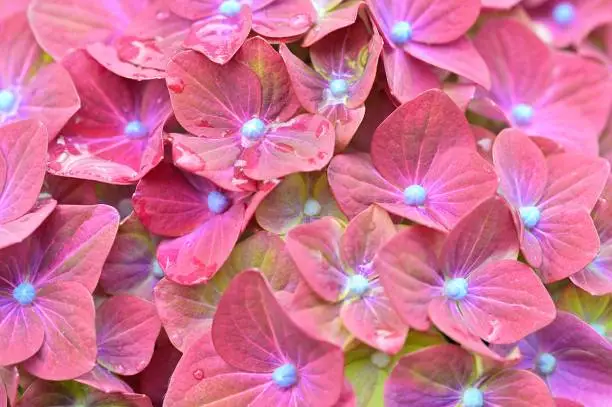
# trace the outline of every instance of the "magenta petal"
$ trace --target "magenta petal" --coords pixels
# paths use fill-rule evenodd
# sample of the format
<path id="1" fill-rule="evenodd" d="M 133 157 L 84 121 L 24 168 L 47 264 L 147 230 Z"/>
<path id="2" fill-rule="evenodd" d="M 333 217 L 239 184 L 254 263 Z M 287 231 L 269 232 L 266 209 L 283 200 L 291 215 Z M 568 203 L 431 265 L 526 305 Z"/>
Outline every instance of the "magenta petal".
<path id="1" fill-rule="evenodd" d="M 46 380 L 65 380 L 75 378 L 91 370 L 95 364 L 96 354 L 94 312 L 94 305 L 90 292 L 82 284 L 71 281 L 63 281 L 44 285 L 37 294 L 35 306 L 45 331 L 45 337 L 42 347 L 36 355 L 26 361 L 23 366 L 29 373 Z"/>
<path id="2" fill-rule="evenodd" d="M 16 366 L 10 367 L 0 367 L 0 403 L 3 407 L 7 407 L 6 401 L 8 397 L 9 406 L 15 405 L 16 400 L 18 393 L 19 387 L 20 375 L 18 370 Z M 6 404 L 1 404 L 4 402 Z"/>
<path id="3" fill-rule="evenodd" d="M 496 170 L 500 178 L 500 188 L 505 198 L 516 207 L 536 205 L 544 193 L 549 176 L 545 157 L 536 144 L 520 131 L 508 129 L 501 132 L 497 137 L 493 146 L 493 159 Z"/>
<path id="4" fill-rule="evenodd" d="M 17 219 L 0 225 L 0 249 L 23 241 L 35 231 L 53 211 L 56 206 L 56 201 L 51 199 L 37 202 L 29 212 Z"/>
<path id="5" fill-rule="evenodd" d="M 127 376 L 136 374 L 143 370 L 149 363 L 153 354 L 154 346 L 161 327 L 161 323 L 158 317 L 153 303 L 133 296 L 123 295 L 118 295 L 104 302 L 96 311 L 96 324 L 98 351 L 97 363 L 111 371 Z"/>
<path id="6" fill-rule="evenodd" d="M 579 271 L 595 258 L 599 250 L 599 238 L 592 220 L 587 211 L 583 209 L 561 208 L 556 207 L 542 212 L 542 218 L 536 227 L 530 231 L 526 231 L 521 244 L 522 251 L 530 265 L 536 268 L 544 282 L 549 283 L 563 279 Z M 536 239 L 538 243 L 530 244 L 525 243 L 530 235 Z"/>
<path id="7" fill-rule="evenodd" d="M 3 286 L 0 292 L 0 365 L 5 366 L 19 363 L 34 355 L 41 347 L 43 343 L 45 334 L 43 326 L 40 317 L 33 306 L 22 306 L 14 300 L 11 293 L 6 289 L 10 287 Z M 1 382 L 0 387 L 5 387 Z"/>
<path id="8" fill-rule="evenodd" d="M 106 393 L 132 393 L 133 389 L 121 379 L 103 367 L 96 365 L 91 371 L 84 374 L 75 379 L 75 381 L 85 384 Z"/>
<path id="9" fill-rule="evenodd" d="M 481 2 L 482 6 L 486 8 L 499 9 L 509 9 L 513 7 L 517 4 L 521 2 L 521 0 L 481 0 Z"/>
<path id="10" fill-rule="evenodd" d="M 264 1 L 257 1 L 253 6 L 253 30 L 259 34 L 267 37 L 278 38 L 284 38 L 296 36 L 303 34 L 308 31 L 312 24 L 316 19 L 316 12 L 310 0 L 266 0 Z"/>
<path id="11" fill-rule="evenodd" d="M 166 2 L 172 11 L 181 17 L 192 20 L 196 20 L 210 16 L 218 12 L 218 2 L 197 0 L 167 0 Z"/>
<path id="12" fill-rule="evenodd" d="M 325 4 L 324 7 L 326 10 L 323 15 L 319 15 L 315 22 L 313 27 L 305 34 L 303 41 L 302 46 L 309 47 L 313 44 L 334 31 L 352 25 L 357 20 L 358 14 L 363 5 L 362 0 L 350 0 L 340 2 L 340 4 L 333 4 L 339 1 L 332 1 L 330 10 L 329 5 Z"/>
<path id="13" fill-rule="evenodd" d="M 457 346 L 448 344 L 430 347 L 407 355 L 401 359 L 393 370 L 385 386 L 385 405 L 391 407 L 409 406 L 422 407 L 447 407 L 456 406 L 461 399 L 461 394 L 464 387 L 468 382 L 471 376 L 474 363 L 473 357 L 469 353 Z"/>
<path id="14" fill-rule="evenodd" d="M 514 407 L 542 406 L 543 407 L 561 407 L 553 399 L 544 381 L 533 373 L 521 370 L 510 370 L 508 369 L 498 373 L 483 382 L 481 389 L 485 394 L 486 402 L 495 405 L 504 405 L 504 403 L 510 403 Z"/>
<path id="15" fill-rule="evenodd" d="M 183 43 L 185 47 L 202 53 L 212 61 L 218 64 L 224 64 L 228 62 L 240 48 L 246 39 L 251 29 L 251 9 L 248 7 L 242 7 L 238 15 L 231 17 L 226 17 L 221 14 L 217 14 L 198 21 L 192 25 L 191 31 Z"/>
<path id="16" fill-rule="evenodd" d="M 432 65 L 457 74 L 482 86 L 488 89 L 491 85 L 491 80 L 488 67 L 470 40 L 464 37 L 460 38 L 452 42 L 444 44 L 422 44 L 417 42 L 413 42 L 407 44 L 404 49 L 414 57 Z"/>
<path id="17" fill-rule="evenodd" d="M 335 136 L 332 124 L 322 116 L 304 114 L 297 116 L 288 122 L 277 124 L 273 124 L 261 142 L 253 147 L 245 149 L 241 157 L 245 162 L 244 171 L 245 175 L 254 180 L 267 180 L 284 176 L 296 172 L 304 172 L 320 170 L 329 162 L 333 154 Z"/>
<path id="18" fill-rule="evenodd" d="M 244 122 L 253 116 L 260 114 L 262 99 L 261 86 L 256 75 L 245 66 L 235 61 L 220 66 L 210 61 L 202 55 L 193 51 L 185 51 L 173 57 L 167 68 L 168 75 L 166 79 L 176 117 L 183 127 L 191 133 L 198 136 L 206 136 L 206 128 L 211 127 L 222 129 L 238 129 Z"/>
<path id="19" fill-rule="evenodd" d="M 387 81 L 389 86 L 391 95 L 401 103 L 408 102 L 420 94 L 430 89 L 441 87 L 441 81 L 434 72 L 431 66 L 411 56 L 401 49 L 388 47 L 384 47 L 382 55 Z"/>
<path id="20" fill-rule="evenodd" d="M 327 85 L 327 83 L 321 75 L 298 57 L 292 53 L 285 44 L 281 44 L 279 52 L 284 61 L 287 70 L 290 76 L 296 94 L 300 102 L 309 113 L 317 113 L 323 98 L 323 93 Z"/>
<path id="21" fill-rule="evenodd" d="M 191 285 L 208 281 L 219 269 L 228 257 L 237 241 L 242 229 L 245 208 L 243 204 L 236 204 L 223 214 L 215 216 L 204 223 L 192 232 L 182 237 L 162 242 L 158 249 L 157 258 L 167 277 L 180 284 Z"/>

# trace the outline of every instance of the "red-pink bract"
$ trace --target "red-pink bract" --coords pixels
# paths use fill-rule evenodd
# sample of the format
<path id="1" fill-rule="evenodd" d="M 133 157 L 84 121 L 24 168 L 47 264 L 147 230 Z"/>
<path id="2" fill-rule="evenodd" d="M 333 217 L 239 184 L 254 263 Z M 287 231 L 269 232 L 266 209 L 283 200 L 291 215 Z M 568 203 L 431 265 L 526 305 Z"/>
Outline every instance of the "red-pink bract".
<path id="1" fill-rule="evenodd" d="M 316 19 L 313 25 L 305 35 L 302 44 L 305 48 L 311 46 L 316 42 L 320 40 L 332 32 L 351 25 L 357 20 L 359 12 L 365 4 L 363 0 L 310 0 L 316 12 Z"/>

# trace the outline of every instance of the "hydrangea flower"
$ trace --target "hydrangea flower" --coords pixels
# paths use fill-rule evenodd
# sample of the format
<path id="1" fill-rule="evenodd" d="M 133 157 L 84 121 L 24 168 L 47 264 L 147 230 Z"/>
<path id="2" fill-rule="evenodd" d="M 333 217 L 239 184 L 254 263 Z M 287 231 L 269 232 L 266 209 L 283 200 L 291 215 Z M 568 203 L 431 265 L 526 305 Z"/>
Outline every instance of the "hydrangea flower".
<path id="1" fill-rule="evenodd" d="M 163 142 L 162 138 L 163 126 L 171 114 L 171 108 L 168 94 L 163 81 L 133 82 L 119 77 L 107 70 L 83 51 L 78 51 L 63 59 L 64 66 L 71 72 L 84 105 L 63 129 L 61 135 L 53 141 L 49 149 L 49 171 L 53 174 L 117 184 L 130 184 L 136 182 L 163 159 Z"/>
<path id="2" fill-rule="evenodd" d="M 298 407 L 314 406 L 331 407 L 339 401 L 343 384 L 343 355 L 340 349 L 328 343 L 314 339 L 301 330 L 281 308 L 263 277 L 256 271 L 246 271 L 234 278 L 219 304 L 211 332 L 205 334 L 184 354 L 175 371 L 164 403 L 165 407 L 178 407 L 222 403 L 230 398 L 235 405 L 263 406 L 268 405 L 292 405 Z"/>
<path id="3" fill-rule="evenodd" d="M 531 405 L 541 407 L 552 407 L 556 406 L 545 384 L 536 374 L 523 370 L 501 370 L 479 374 L 474 357 L 463 349 L 455 345 L 447 344 L 430 347 L 410 354 L 402 358 L 392 372 L 385 388 L 385 406 L 392 407 L 409 406 L 420 407 L 460 405 L 464 407 L 511 406 Z"/>
<path id="4" fill-rule="evenodd" d="M 364 103 L 373 85 L 379 58 L 383 45 L 383 39 L 375 32 L 370 36 L 364 23 L 359 22 L 347 28 L 332 33 L 311 47 L 310 54 L 314 69 L 310 67 L 293 54 L 285 45 L 281 45 L 280 53 L 286 64 L 293 86 L 302 105 L 311 113 L 318 113 L 324 116 L 335 125 L 337 151 L 342 150 L 348 145 L 364 117 L 365 111 Z"/>
<path id="5" fill-rule="evenodd" d="M 64 380 L 73 378 L 85 373 L 94 367 L 96 356 L 96 344 L 92 293 L 97 284 L 104 260 L 109 252 L 118 227 L 118 213 L 112 208 L 104 205 L 88 206 L 60 205 L 40 227 L 24 241 L 0 250 L 0 365 L 5 366 L 22 362 L 26 371 L 38 377 L 49 380 Z"/>
<path id="6" fill-rule="evenodd" d="M 612 342 L 612 309 L 611 302 L 612 296 L 608 295 L 597 296 L 593 296 L 582 290 L 570 284 L 558 294 L 556 302 L 558 309 L 572 313 L 576 315 L 585 322 L 590 325 L 593 330 Z"/>
<path id="7" fill-rule="evenodd" d="M 169 0 L 168 3 L 172 11 L 185 18 L 196 21 L 185 43 L 187 47 L 201 52 L 214 62 L 221 64 L 227 63 L 243 44 L 252 28 L 257 34 L 267 37 L 278 38 L 289 38 L 304 34 L 310 27 L 315 19 L 315 10 L 309 0 Z"/>
<path id="8" fill-rule="evenodd" d="M 294 172 L 320 170 L 330 161 L 333 152 L 334 140 L 333 126 L 322 116 L 307 114 L 295 115 L 301 107 L 292 88 L 287 71 L 279 54 L 263 39 L 256 37 L 247 41 L 233 60 L 223 66 L 216 65 L 197 53 L 189 51 L 181 53 L 174 57 L 169 65 L 167 83 L 170 90 L 172 103 L 177 119 L 190 134 L 172 134 L 173 158 L 177 166 L 207 178 L 224 188 L 232 190 L 253 189 L 253 180 L 262 181 L 281 177 Z"/>
<path id="9" fill-rule="evenodd" d="M 612 9 L 606 0 L 527 0 L 525 6 L 526 10 L 533 21 L 534 29 L 543 40 L 561 48 L 579 44 L 596 28 L 607 23 L 612 23 Z"/>
<path id="10" fill-rule="evenodd" d="M 432 88 L 438 88 L 442 85 L 439 75 L 435 68 L 440 68 L 457 74 L 486 88 L 490 87 L 490 79 L 487 66 L 471 42 L 465 35 L 467 31 L 477 19 L 480 9 L 480 0 L 367 0 L 370 11 L 385 40 L 385 47 L 383 51 L 383 60 L 387 79 L 392 95 L 402 103 L 406 102 L 422 92 Z"/>
<path id="11" fill-rule="evenodd" d="M 326 217 L 312 223 L 299 226 L 291 230 L 287 236 L 287 246 L 304 280 L 325 305 L 320 305 L 310 308 L 292 305 L 292 311 L 299 307 L 300 313 L 294 318 L 314 335 L 321 336 L 322 319 L 329 319 L 329 313 L 340 319 L 347 330 L 359 340 L 381 351 L 393 354 L 399 352 L 405 341 L 408 328 L 400 319 L 391 304 L 379 280 L 379 271 L 373 264 L 378 251 L 395 233 L 396 229 L 388 214 L 379 207 L 371 206 L 351 220 L 346 227 L 334 218 Z M 294 301 L 300 302 L 304 301 L 304 294 L 297 293 Z"/>
<path id="12" fill-rule="evenodd" d="M 46 218 L 54 209 L 56 202 L 52 199 L 37 201 L 43 182 L 45 173 L 47 149 L 47 132 L 40 122 L 33 120 L 25 120 L 0 126 L 0 249 L 22 241 L 28 237 Z"/>
<path id="13" fill-rule="evenodd" d="M 528 266 L 517 261 L 518 251 L 518 239 L 511 212 L 501 198 L 491 198 L 462 219 L 447 236 L 420 226 L 408 228 L 401 231 L 382 248 L 374 262 L 374 267 L 380 274 L 381 282 L 397 312 L 409 326 L 419 330 L 428 330 L 432 323 L 444 333 L 468 349 L 494 358 L 498 357 L 480 341 L 505 344 L 515 342 L 551 322 L 555 315 L 555 307 L 543 284 Z"/>
<path id="14" fill-rule="evenodd" d="M 505 122 L 530 134 L 548 139 L 569 151 L 573 151 L 596 155 L 598 136 L 606 124 L 612 101 L 612 91 L 607 70 L 602 65 L 573 54 L 553 51 L 523 24 L 511 19 L 493 19 L 484 24 L 474 40 L 475 45 L 491 69 L 492 86 L 490 92 L 481 91 L 471 105 L 471 109 L 490 118 Z"/>
<path id="15" fill-rule="evenodd" d="M 19 379 L 19 372 L 16 366 L 11 367 L 0 367 L 0 406 L 4 407 L 11 406 L 15 405 L 15 401 L 17 397 L 18 393 Z"/>
<path id="16" fill-rule="evenodd" d="M 44 123 L 50 140 L 54 138 L 69 119 L 80 108 L 80 101 L 77 92 L 68 72 L 58 63 L 43 65 L 43 53 L 36 41 L 30 29 L 24 12 L 18 12 L 4 19 L 0 25 L 0 124 L 29 118 L 39 120 Z"/>
<path id="17" fill-rule="evenodd" d="M 156 257 L 157 246 L 160 238 L 151 234 L 133 213 L 122 221 L 112 248 L 104 265 L 100 279 L 100 286 L 106 294 L 116 295 L 121 293 L 135 295 L 148 300 L 153 300 L 153 290 L 159 280 L 164 277 L 164 273 Z"/>
<path id="18" fill-rule="evenodd" d="M 105 407 L 109 406 L 118 407 L 152 407 L 151 401 L 146 395 L 127 393 L 105 393 L 89 387 L 73 382 L 48 382 L 40 380 L 36 380 L 27 388 L 20 401 L 20 405 L 31 407 L 47 407 L 51 406 L 64 407 L 74 406 L 91 407 Z"/>
<path id="19" fill-rule="evenodd" d="M 371 158 L 364 154 L 344 154 L 334 157 L 328 169 L 329 183 L 340 207 L 350 219 L 373 202 L 390 212 L 426 226 L 444 231 L 452 229 L 459 219 L 471 211 L 480 203 L 493 195 L 497 186 L 497 180 L 493 169 L 476 151 L 474 138 L 463 114 L 451 99 L 441 91 L 431 90 L 395 110 L 375 131 L 371 147 Z"/>
<path id="20" fill-rule="evenodd" d="M 196 341 L 210 329 L 220 299 L 232 279 L 241 272 L 248 269 L 256 269 L 267 279 L 277 299 L 284 307 L 290 302 L 299 280 L 299 273 L 281 238 L 273 234 L 265 232 L 258 232 L 237 244 L 226 262 L 216 275 L 205 284 L 186 286 L 175 283 L 165 278 L 155 287 L 155 303 L 161 320 L 171 342 L 181 351 L 185 351 Z"/>
<path id="21" fill-rule="evenodd" d="M 325 173 L 313 172 L 315 173 L 300 173 L 292 174 L 284 178 L 260 204 L 255 213 L 257 222 L 263 229 L 276 234 L 285 234 L 292 228 L 300 224 L 309 222 L 327 216 L 331 216 L 344 221 L 346 218 L 339 208 L 331 192 Z"/>
<path id="22" fill-rule="evenodd" d="M 87 49 L 90 55 L 107 68 L 119 76 L 138 80 L 163 78 L 169 58 L 181 49 L 191 27 L 191 21 L 179 17 L 170 12 L 164 0 L 120 0 L 93 2 L 86 0 L 71 0 L 69 4 L 62 0 L 32 0 L 28 15 L 32 29 L 40 46 L 56 60 L 60 60 L 76 49 Z"/>
<path id="23" fill-rule="evenodd" d="M 522 340 L 518 345 L 522 355 L 522 359 L 516 368 L 521 369 L 529 369 L 542 377 L 547 384 L 553 396 L 577 402 L 587 406 L 602 406 L 609 405 L 612 401 L 612 396 L 609 391 L 612 384 L 612 378 L 609 373 L 612 369 L 612 345 L 604 338 L 575 316 L 565 312 L 560 311 L 553 323 Z"/>
<path id="24" fill-rule="evenodd" d="M 520 238 L 521 250 L 528 263 L 537 270 L 543 281 L 547 283 L 557 281 L 576 273 L 586 266 L 597 256 L 600 246 L 599 239 L 593 221 L 589 215 L 604 187 L 610 171 L 610 164 L 602 158 L 594 158 L 574 153 L 555 154 L 546 158 L 537 145 L 519 130 L 507 129 L 497 136 L 493 149 L 493 157 L 496 169 L 500 178 L 500 191 L 513 208 Z"/>
<path id="25" fill-rule="evenodd" d="M 309 47 L 329 34 L 342 28 L 350 26 L 357 20 L 359 12 L 363 8 L 364 4 L 363 0 L 310 0 L 316 12 L 316 18 L 313 25 L 305 35 L 302 42 L 302 47 Z"/>
<path id="26" fill-rule="evenodd" d="M 155 304 L 137 297 L 122 294 L 112 297 L 105 301 L 97 308 L 96 313 L 97 364 L 91 371 L 80 376 L 75 380 L 107 393 L 114 392 L 132 392 L 129 386 L 117 377 L 113 373 L 125 376 L 132 376 L 142 371 L 149 363 L 153 354 L 154 345 L 160 331 L 161 323 L 156 313 Z"/>

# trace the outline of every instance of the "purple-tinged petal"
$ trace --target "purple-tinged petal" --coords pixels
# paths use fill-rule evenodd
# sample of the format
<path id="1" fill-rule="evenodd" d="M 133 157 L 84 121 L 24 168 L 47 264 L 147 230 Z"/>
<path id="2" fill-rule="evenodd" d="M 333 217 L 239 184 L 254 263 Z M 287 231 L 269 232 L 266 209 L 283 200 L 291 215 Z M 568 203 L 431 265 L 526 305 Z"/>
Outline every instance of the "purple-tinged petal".
<path id="1" fill-rule="evenodd" d="M 23 366 L 29 373 L 46 380 L 65 380 L 75 378 L 91 370 L 95 366 L 96 352 L 95 311 L 93 301 L 90 293 L 86 287 L 75 281 L 60 281 L 46 284 L 38 290 L 35 302 L 35 307 L 44 328 L 45 338 L 41 348 L 37 354 L 25 362 Z"/>
<path id="2" fill-rule="evenodd" d="M 479 389 L 484 392 L 485 399 L 487 404 L 512 407 L 528 407 L 532 406 L 553 407 L 560 407 L 560 405 L 554 401 L 544 381 L 536 375 L 530 372 L 519 370 L 504 370 L 487 379 L 481 385 Z"/>
<path id="3" fill-rule="evenodd" d="M 351 25 L 356 22 L 360 10 L 364 4 L 362 0 L 358 0 L 336 1 L 338 0 L 327 1 L 315 0 L 313 3 L 318 15 L 312 28 L 305 34 L 302 44 L 303 47 L 309 47 L 329 34 L 337 30 Z"/>
<path id="4" fill-rule="evenodd" d="M 383 50 L 382 55 L 387 81 L 389 86 L 391 95 L 401 103 L 406 103 L 429 89 L 440 88 L 441 84 L 441 80 L 433 70 L 431 66 L 411 56 L 401 49 L 386 47 Z"/>
<path id="5" fill-rule="evenodd" d="M 44 341 L 45 333 L 41 319 L 33 305 L 21 306 L 13 297 L 12 292 L 14 285 L 5 285 L 4 280 L 5 276 L 2 276 L 2 286 L 0 289 L 0 365 L 5 366 L 19 363 L 29 358 L 38 352 Z M 8 266 L 5 264 L 1 264 L 3 268 Z M 0 388 L 5 386 L 0 383 Z"/>
<path id="6" fill-rule="evenodd" d="M 423 44 L 416 42 L 406 44 L 404 48 L 409 54 L 418 59 L 432 65 L 457 74 L 482 86 L 487 89 L 491 87 L 491 79 L 487 65 L 470 40 L 464 37 L 461 37 L 453 42 L 442 44 Z"/>
<path id="7" fill-rule="evenodd" d="M 544 155 L 534 142 L 519 130 L 508 129 L 503 131 L 496 137 L 493 147 L 493 161 L 500 180 L 500 188 L 503 195 L 513 206 L 517 207 L 537 205 L 545 191 L 548 179 L 555 179 L 549 176 L 547 162 Z"/>
<path id="8" fill-rule="evenodd" d="M 248 7 L 242 7 L 239 13 L 235 16 L 227 17 L 219 13 L 198 21 L 193 24 L 189 35 L 185 38 L 184 47 L 200 52 L 212 61 L 218 64 L 224 64 L 228 62 L 240 48 L 243 44 L 248 36 L 251 29 L 251 9 Z"/>
<path id="9" fill-rule="evenodd" d="M 121 379 L 105 368 L 97 364 L 91 371 L 84 374 L 73 380 L 94 388 L 105 393 L 132 393 L 133 389 Z"/>
<path id="10" fill-rule="evenodd" d="M 313 23 L 316 19 L 316 12 L 310 0 L 260 0 L 253 3 L 253 30 L 258 33 L 266 37 L 277 38 L 287 38 L 301 35 L 308 31 Z"/>
<path id="11" fill-rule="evenodd" d="M 194 135 L 207 137 L 207 128 L 212 127 L 219 129 L 236 130 L 240 128 L 244 122 L 261 113 L 262 95 L 261 86 L 257 77 L 249 68 L 235 61 L 230 62 L 222 66 L 215 64 L 199 53 L 192 51 L 185 51 L 174 56 L 170 62 L 167 69 L 168 75 L 166 80 L 175 114 L 178 120 L 184 128 Z"/>
<path id="12" fill-rule="evenodd" d="M 0 249 L 22 242 L 36 230 L 52 212 L 56 206 L 56 200 L 48 199 L 43 201 L 38 201 L 29 212 L 17 219 L 0 225 Z"/>

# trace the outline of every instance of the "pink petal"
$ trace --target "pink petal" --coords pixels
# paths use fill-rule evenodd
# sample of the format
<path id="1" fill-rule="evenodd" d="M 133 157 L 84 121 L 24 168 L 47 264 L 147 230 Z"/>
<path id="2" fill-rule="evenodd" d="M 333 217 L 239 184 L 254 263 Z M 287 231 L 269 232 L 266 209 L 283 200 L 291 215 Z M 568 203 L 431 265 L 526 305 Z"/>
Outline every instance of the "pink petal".
<path id="1" fill-rule="evenodd" d="M 285 234 L 292 228 L 302 223 L 305 217 L 304 210 L 305 205 L 309 197 L 308 176 L 299 173 L 286 176 L 280 183 L 263 201 L 258 207 L 256 213 L 257 223 L 266 230 L 278 234 Z"/>
<path id="2" fill-rule="evenodd" d="M 396 234 L 380 251 L 375 259 L 373 268 L 380 276 L 380 280 L 390 301 L 404 321 L 409 325 L 419 330 L 428 330 L 431 324 L 427 312 L 430 300 L 439 293 L 443 283 L 443 279 L 439 267 L 437 257 L 445 236 L 441 233 L 421 226 L 414 226 L 405 229 Z"/>
<path id="3" fill-rule="evenodd" d="M 185 47 L 202 53 L 212 61 L 218 64 L 224 64 L 228 62 L 240 48 L 245 41 L 251 29 L 251 9 L 248 7 L 242 7 L 238 15 L 231 17 L 226 17 L 219 13 L 200 20 L 196 22 L 192 25 L 191 30 L 184 42 Z"/>
<path id="4" fill-rule="evenodd" d="M 491 87 L 491 80 L 488 67 L 470 40 L 464 37 L 458 39 L 449 43 L 432 45 L 428 43 L 424 44 L 416 42 L 406 44 L 404 48 L 412 56 L 432 65 L 457 74 L 482 86 L 487 89 Z"/>
<path id="5" fill-rule="evenodd" d="M 100 365 L 96 365 L 91 371 L 84 374 L 75 379 L 76 381 L 106 393 L 132 393 L 133 389 L 121 379 Z"/>
<path id="6" fill-rule="evenodd" d="M 500 178 L 500 188 L 505 198 L 513 205 L 517 207 L 526 206 L 532 206 L 538 203 L 545 191 L 547 179 L 557 179 L 548 173 L 548 166 L 545 158 L 538 146 L 519 130 L 508 129 L 501 132 L 497 137 L 493 146 L 493 159 L 496 170 Z"/>
<path id="7" fill-rule="evenodd" d="M 236 204 L 222 214 L 213 217 L 185 236 L 162 242 L 158 249 L 157 258 L 167 277 L 171 280 L 183 285 L 191 285 L 205 282 L 211 279 L 229 256 L 241 233 L 245 208 L 244 204 Z"/>
<path id="8" fill-rule="evenodd" d="M 34 206 L 28 213 L 13 221 L 0 225 L 0 249 L 22 242 L 36 230 L 52 212 L 56 206 L 56 201 L 51 199 L 37 202 Z"/>
<path id="9" fill-rule="evenodd" d="M 120 295 L 111 298 L 103 303 L 96 311 L 96 326 L 98 350 L 98 363 L 111 371 L 127 376 L 136 374 L 143 370 L 149 363 L 153 354 L 154 346 L 161 327 L 161 323 L 157 316 L 154 304 L 134 296 Z"/>
<path id="10" fill-rule="evenodd" d="M 481 3 L 483 7 L 495 9 L 509 9 L 513 7 L 517 4 L 521 2 L 521 0 L 481 0 Z"/>
<path id="11" fill-rule="evenodd" d="M 26 120 L 0 126 L 0 224 L 11 222 L 26 214 L 34 205 L 38 197 L 44 179 L 47 148 L 47 131 L 38 120 Z"/>
<path id="12" fill-rule="evenodd" d="M 59 281 L 46 284 L 38 291 L 35 305 L 45 331 L 45 339 L 39 352 L 34 356 L 26 361 L 23 366 L 29 373 L 46 380 L 66 380 L 75 378 L 91 370 L 95 366 L 96 352 L 95 326 L 94 322 L 95 314 L 93 301 L 89 290 L 79 283 L 72 281 Z"/>
<path id="13" fill-rule="evenodd" d="M 9 86 L 22 85 L 28 81 L 28 74 L 33 65 L 37 63 L 42 56 L 42 52 L 35 39 L 29 26 L 25 10 L 10 15 L 2 17 L 2 27 L 0 27 L 0 50 L 2 57 L 0 64 L 0 85 L 4 87 Z M 18 3 L 25 3 L 27 9 L 27 1 Z M 3 3 L 2 8 L 7 7 Z"/>
<path id="14" fill-rule="evenodd" d="M 285 44 L 281 44 L 279 52 L 282 57 L 291 80 L 292 85 L 295 90 L 295 93 L 303 107 L 310 113 L 317 113 L 324 96 L 324 91 L 327 87 L 327 83 L 323 76 L 312 68 L 291 52 Z"/>
<path id="15" fill-rule="evenodd" d="M 236 61 L 220 66 L 210 61 L 202 55 L 193 51 L 185 51 L 173 57 L 167 68 L 168 75 L 166 79 L 172 103 L 177 119 L 185 129 L 197 136 L 206 136 L 206 128 L 211 127 L 222 129 L 237 129 L 246 121 L 261 113 L 262 95 L 261 87 L 257 76 L 249 69 Z"/>
<path id="16" fill-rule="evenodd" d="M 397 100 L 402 103 L 408 102 L 422 93 L 430 89 L 440 88 L 441 84 L 440 80 L 434 72 L 431 66 L 411 56 L 401 49 L 388 47 L 385 47 L 382 54 L 385 71 L 391 95 Z"/>
<path id="17" fill-rule="evenodd" d="M 313 27 L 308 31 L 304 37 L 302 47 L 309 47 L 313 44 L 334 31 L 352 25 L 356 20 L 359 12 L 363 5 L 362 0 L 349 0 L 340 2 L 340 4 L 333 4 L 339 1 L 332 1 L 331 5 L 324 6 L 325 11 L 323 15 L 319 15 L 315 22 Z"/>
<path id="18" fill-rule="evenodd" d="M 248 66 L 258 77 L 261 84 L 262 96 L 263 104 L 260 116 L 270 121 L 286 121 L 293 117 L 301 107 L 296 94 L 291 84 L 290 77 L 284 62 L 279 54 L 267 41 L 260 37 L 253 37 L 245 42 L 236 56 L 236 60 Z"/>
<path id="19" fill-rule="evenodd" d="M 245 175 L 254 180 L 267 180 L 284 176 L 296 172 L 320 170 L 328 163 L 333 154 L 335 136 L 331 123 L 322 116 L 303 114 L 296 117 L 288 122 L 274 125 L 269 130 L 262 141 L 254 146 L 245 150 L 241 158 L 246 161 L 244 169 Z"/>
<path id="20" fill-rule="evenodd" d="M 286 38 L 301 35 L 308 31 L 313 23 L 316 19 L 316 13 L 314 8 L 309 0 L 268 0 L 256 2 L 253 6 L 253 30 L 258 33 L 266 37 L 279 38 Z"/>
<path id="21" fill-rule="evenodd" d="M 7 397 L 11 406 L 15 404 L 18 393 L 19 382 L 20 376 L 16 366 L 12 367 L 4 368 L 5 367 L 0 368 L 0 382 L 4 383 L 0 388 L 0 406 L 3 401 L 5 403 L 3 407 L 7 407 L 6 401 Z M 1 393 L 4 391 L 4 394 Z"/>
<path id="22" fill-rule="evenodd" d="M 326 217 L 311 223 L 304 224 L 294 228 L 287 234 L 287 248 L 304 279 L 319 296 L 330 302 L 337 302 L 344 289 L 347 277 L 344 271 L 341 255 L 341 237 L 344 231 L 341 223 L 333 217 Z"/>
<path id="23" fill-rule="evenodd" d="M 192 20 L 196 20 L 214 15 L 218 10 L 219 4 L 216 2 L 197 0 L 167 0 L 167 3 L 172 11 L 181 17 Z"/>
<path id="24" fill-rule="evenodd" d="M 482 385 L 481 390 L 484 391 L 487 402 L 493 405 L 503 405 L 507 403 L 513 407 L 527 407 L 531 406 L 554 407 L 561 407 L 553 399 L 544 381 L 534 373 L 522 370 L 515 370 L 507 369 L 487 379 Z"/>
<path id="25" fill-rule="evenodd" d="M 272 371 L 285 363 L 292 363 L 296 369 L 300 379 L 296 385 L 288 390 L 286 396 L 274 395 L 280 391 L 271 387 L 271 400 L 300 397 L 304 406 L 320 403 L 322 405 L 332 405 L 339 399 L 343 380 L 343 355 L 340 349 L 330 344 L 318 341 L 305 334 L 284 312 L 272 295 L 264 279 L 256 271 L 247 271 L 236 277 L 221 300 L 212 329 L 213 342 L 217 351 L 231 365 L 249 372 L 263 373 Z M 251 346 L 240 346 L 247 338 Z M 249 309 L 249 318 L 245 318 L 245 309 Z"/>
<path id="26" fill-rule="evenodd" d="M 34 305 L 30 306 L 21 306 L 7 291 L 5 285 L 0 296 L 0 365 L 5 366 L 12 365 L 22 362 L 37 353 L 44 341 L 45 333 L 41 319 L 36 310 Z M 4 384 L 0 383 L 0 388 L 4 388 Z M 5 268 L 7 264 L 2 264 Z"/>

